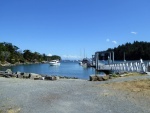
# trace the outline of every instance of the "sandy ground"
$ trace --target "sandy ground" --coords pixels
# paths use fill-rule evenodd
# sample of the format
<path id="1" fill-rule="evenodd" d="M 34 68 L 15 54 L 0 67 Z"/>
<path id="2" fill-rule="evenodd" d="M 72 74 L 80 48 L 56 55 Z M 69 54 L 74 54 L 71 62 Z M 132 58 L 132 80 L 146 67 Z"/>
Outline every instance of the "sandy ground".
<path id="1" fill-rule="evenodd" d="M 150 101 L 150 76 L 131 76 L 129 77 L 124 77 L 112 79 L 108 81 L 98 82 L 92 82 L 84 80 L 68 80 L 46 81 L 39 80 L 37 81 L 12 78 L 8 79 L 9 78 L 0 78 L 0 113 L 150 113 L 150 109 L 149 105 Z"/>

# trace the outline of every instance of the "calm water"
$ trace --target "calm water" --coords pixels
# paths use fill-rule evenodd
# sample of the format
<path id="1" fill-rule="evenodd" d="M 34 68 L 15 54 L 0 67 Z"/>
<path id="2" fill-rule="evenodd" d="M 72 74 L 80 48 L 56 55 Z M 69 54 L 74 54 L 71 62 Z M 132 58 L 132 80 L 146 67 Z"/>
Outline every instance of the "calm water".
<path id="1" fill-rule="evenodd" d="M 93 68 L 85 68 L 79 65 L 78 62 L 61 62 L 61 65 L 59 66 L 51 66 L 48 64 L 35 64 L 25 65 L 21 65 L 9 67 L 1 67 L 0 70 L 3 70 L 4 71 L 9 68 L 10 69 L 14 72 L 21 71 L 19 72 L 35 73 L 46 75 L 58 75 L 72 77 L 77 77 L 81 79 L 88 79 L 90 75 L 95 73 L 95 69 Z"/>

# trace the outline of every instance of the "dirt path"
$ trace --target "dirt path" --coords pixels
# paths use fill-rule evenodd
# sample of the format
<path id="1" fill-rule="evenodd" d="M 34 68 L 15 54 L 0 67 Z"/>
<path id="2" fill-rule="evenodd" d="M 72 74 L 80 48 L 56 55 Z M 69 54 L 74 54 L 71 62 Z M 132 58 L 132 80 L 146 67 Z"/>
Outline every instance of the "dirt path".
<path id="1" fill-rule="evenodd" d="M 149 80 L 145 80 L 139 81 L 137 80 L 145 79 L 149 79 L 150 76 L 140 76 L 136 77 L 124 77 L 120 78 L 112 79 L 108 81 L 100 82 L 92 82 L 84 80 L 69 80 L 47 81 L 38 81 L 30 80 L 16 79 L 12 79 L 0 78 L 0 113 L 150 113 L 150 109 L 149 105 L 150 101 L 149 96 Z M 129 86 L 133 86 L 132 88 Z"/>

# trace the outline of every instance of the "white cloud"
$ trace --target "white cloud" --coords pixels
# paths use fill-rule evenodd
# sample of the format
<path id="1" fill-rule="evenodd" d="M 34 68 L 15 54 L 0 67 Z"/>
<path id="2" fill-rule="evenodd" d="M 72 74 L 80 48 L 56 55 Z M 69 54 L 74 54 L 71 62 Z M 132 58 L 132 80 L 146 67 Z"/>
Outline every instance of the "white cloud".
<path id="1" fill-rule="evenodd" d="M 72 60 L 79 59 L 82 57 L 75 55 L 62 55 L 62 59 Z"/>
<path id="2" fill-rule="evenodd" d="M 136 35 L 138 33 L 136 32 L 131 32 L 131 33 Z"/>
<path id="3" fill-rule="evenodd" d="M 109 40 L 111 39 L 106 39 L 107 42 L 111 41 Z"/>
<path id="4" fill-rule="evenodd" d="M 48 56 L 52 56 L 51 52 L 50 54 L 49 52 Z"/>
<path id="5" fill-rule="evenodd" d="M 112 41 L 112 43 L 117 44 L 117 42 L 116 41 Z"/>

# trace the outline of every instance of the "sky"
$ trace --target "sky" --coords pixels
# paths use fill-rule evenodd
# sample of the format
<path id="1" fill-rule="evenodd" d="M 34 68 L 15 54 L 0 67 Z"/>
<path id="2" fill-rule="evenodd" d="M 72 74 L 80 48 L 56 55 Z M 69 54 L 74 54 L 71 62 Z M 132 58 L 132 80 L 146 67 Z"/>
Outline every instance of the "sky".
<path id="1" fill-rule="evenodd" d="M 117 47 L 128 42 L 132 43 L 135 41 L 143 41 L 150 42 L 150 0 L 0 0 L 0 42 L 8 42 L 19 47 L 21 51 L 28 49 L 34 52 L 44 53 L 47 55 L 58 55 L 62 57 L 62 59 L 80 59 L 84 57 L 90 58 L 96 51 L 103 51 L 112 48 Z"/>

